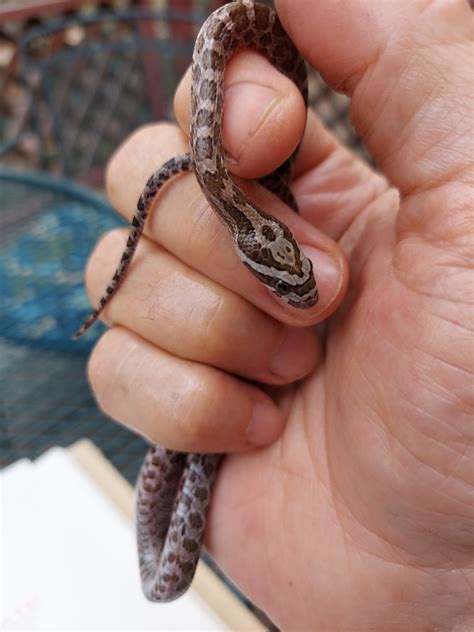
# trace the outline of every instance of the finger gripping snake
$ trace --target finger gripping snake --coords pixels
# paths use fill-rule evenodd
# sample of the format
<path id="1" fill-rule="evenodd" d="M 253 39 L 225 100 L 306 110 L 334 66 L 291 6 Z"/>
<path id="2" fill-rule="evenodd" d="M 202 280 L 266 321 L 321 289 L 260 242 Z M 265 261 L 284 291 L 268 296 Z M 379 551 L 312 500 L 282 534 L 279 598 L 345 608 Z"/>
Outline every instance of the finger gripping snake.
<path id="1" fill-rule="evenodd" d="M 99 304 L 75 335 L 80 336 L 96 319 L 118 289 L 128 269 L 142 233 L 148 212 L 159 190 L 170 178 L 192 169 L 205 196 L 213 209 L 229 229 L 238 255 L 246 267 L 269 289 L 287 303 L 298 308 L 309 308 L 317 302 L 318 294 L 311 263 L 304 255 L 287 227 L 255 205 L 232 180 L 227 170 L 221 136 L 224 93 L 224 73 L 227 63 L 235 52 L 242 49 L 252 49 L 263 55 L 282 73 L 295 83 L 307 104 L 307 85 L 305 64 L 272 10 L 251 0 L 239 0 L 225 5 L 210 16 L 200 30 L 193 52 L 190 139 L 191 153 L 170 159 L 150 177 L 139 199 L 125 250 L 112 280 Z M 137 480 L 136 503 L 136 522 L 139 560 L 143 591 L 148 599 L 159 602 L 171 601 L 185 592 L 192 581 L 201 549 L 212 485 L 222 454 L 186 454 L 154 446 L 149 450 Z M 295 153 L 273 173 L 261 179 L 260 183 L 296 211 L 296 203 L 289 188 Z"/>

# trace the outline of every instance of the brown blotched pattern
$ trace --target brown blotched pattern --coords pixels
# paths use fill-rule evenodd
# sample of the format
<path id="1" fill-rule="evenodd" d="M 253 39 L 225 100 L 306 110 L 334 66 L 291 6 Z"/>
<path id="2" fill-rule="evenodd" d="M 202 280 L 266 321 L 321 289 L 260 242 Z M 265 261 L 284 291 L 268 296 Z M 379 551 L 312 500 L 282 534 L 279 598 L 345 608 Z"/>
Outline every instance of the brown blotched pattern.
<path id="1" fill-rule="evenodd" d="M 228 4 L 214 12 L 203 25 L 195 44 L 192 72 L 192 117 L 190 133 L 191 153 L 171 159 L 150 177 L 138 202 L 126 248 L 116 272 L 100 303 L 77 333 L 76 337 L 82 335 L 98 317 L 118 289 L 128 269 L 142 233 L 148 212 L 158 191 L 171 177 L 192 169 L 209 203 L 231 232 L 237 253 L 246 267 L 269 289 L 290 305 L 300 308 L 311 307 L 319 299 L 311 263 L 304 255 L 287 227 L 254 204 L 233 182 L 225 166 L 221 135 L 224 72 L 228 61 L 237 50 L 251 48 L 266 56 L 275 67 L 294 82 L 307 102 L 306 70 L 304 62 L 284 31 L 275 13 L 268 8 L 249 0 L 240 0 Z M 148 599 L 159 602 L 171 601 L 184 593 L 191 584 L 200 555 L 212 485 L 222 455 L 184 454 L 156 446 L 150 449 L 138 477 L 136 513 L 138 551 L 143 591 Z M 295 154 L 273 173 L 259 181 L 297 212 L 297 206 L 289 187 Z"/>
<path id="2" fill-rule="evenodd" d="M 193 578 L 201 548 L 206 521 L 206 514 L 217 467 L 222 455 L 187 454 L 179 453 L 156 446 L 149 451 L 139 476 L 137 487 L 136 523 L 140 570 L 144 594 L 152 601 L 169 601 L 178 597 L 185 592 Z"/>

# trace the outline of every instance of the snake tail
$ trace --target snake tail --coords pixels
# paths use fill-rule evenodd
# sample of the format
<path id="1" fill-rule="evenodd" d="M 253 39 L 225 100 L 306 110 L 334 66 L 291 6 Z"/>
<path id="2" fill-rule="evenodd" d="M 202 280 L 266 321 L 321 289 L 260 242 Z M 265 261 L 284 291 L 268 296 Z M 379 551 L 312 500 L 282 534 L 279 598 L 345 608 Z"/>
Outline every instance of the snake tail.
<path id="1" fill-rule="evenodd" d="M 152 204 L 159 190 L 172 178 L 177 175 L 193 169 L 193 162 L 190 154 L 185 154 L 170 159 L 151 175 L 147 182 L 137 203 L 136 210 L 131 222 L 131 229 L 119 264 L 112 279 L 98 305 L 91 313 L 72 338 L 77 340 L 96 321 L 103 310 L 118 290 L 128 270 L 144 230 L 145 222 Z"/>

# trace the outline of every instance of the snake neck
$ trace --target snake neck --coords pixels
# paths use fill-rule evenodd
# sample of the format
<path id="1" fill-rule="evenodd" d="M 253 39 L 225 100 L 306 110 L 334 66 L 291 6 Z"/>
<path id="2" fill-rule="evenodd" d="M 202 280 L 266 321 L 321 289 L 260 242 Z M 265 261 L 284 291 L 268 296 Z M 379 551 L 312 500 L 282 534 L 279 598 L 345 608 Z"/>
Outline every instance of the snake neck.
<path id="1" fill-rule="evenodd" d="M 307 103 L 307 91 L 306 68 L 303 60 L 283 29 L 275 12 L 265 6 L 249 0 L 242 0 L 225 5 L 214 13 L 203 25 L 198 35 L 193 55 L 191 105 L 191 151 L 196 176 L 208 200 L 235 235 L 236 219 L 230 208 L 240 207 L 248 201 L 232 180 L 226 167 L 222 142 L 222 119 L 224 96 L 224 71 L 231 57 L 240 49 L 252 49 L 263 55 L 281 72 L 295 83 Z M 266 214 L 251 203 L 246 210 L 247 219 L 263 218 Z M 245 220 L 240 213 L 239 218 L 239 227 Z"/>

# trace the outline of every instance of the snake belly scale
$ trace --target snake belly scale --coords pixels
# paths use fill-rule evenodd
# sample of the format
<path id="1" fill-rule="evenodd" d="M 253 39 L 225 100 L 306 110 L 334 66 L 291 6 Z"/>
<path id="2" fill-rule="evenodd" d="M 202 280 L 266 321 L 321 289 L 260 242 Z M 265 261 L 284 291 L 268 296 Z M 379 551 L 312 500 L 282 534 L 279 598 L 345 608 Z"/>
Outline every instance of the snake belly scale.
<path id="1" fill-rule="evenodd" d="M 190 131 L 191 153 L 170 159 L 150 177 L 139 199 L 125 250 L 112 280 L 99 304 L 75 335 L 80 336 L 94 322 L 118 289 L 128 269 L 142 233 L 148 212 L 159 190 L 171 178 L 192 169 L 212 208 L 229 229 L 238 255 L 246 267 L 269 289 L 290 305 L 299 308 L 309 308 L 317 302 L 318 294 L 311 263 L 304 255 L 287 227 L 255 205 L 234 183 L 226 168 L 221 136 L 224 95 L 224 71 L 229 60 L 237 50 L 252 49 L 262 54 L 281 72 L 295 83 L 307 104 L 307 85 L 305 64 L 272 10 L 251 0 L 236 0 L 215 11 L 202 26 L 195 44 L 192 67 L 192 117 Z M 212 486 L 222 455 L 180 453 L 157 446 L 151 446 L 138 477 L 136 493 L 136 523 L 139 561 L 143 591 L 148 599 L 158 602 L 172 601 L 185 592 L 192 581 L 201 550 Z M 273 173 L 261 179 L 260 183 L 296 211 L 296 203 L 289 188 L 295 153 Z"/>

